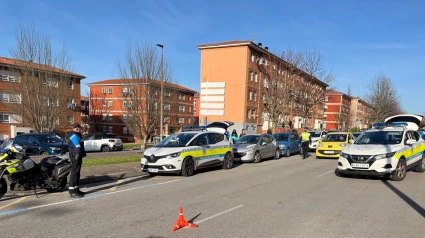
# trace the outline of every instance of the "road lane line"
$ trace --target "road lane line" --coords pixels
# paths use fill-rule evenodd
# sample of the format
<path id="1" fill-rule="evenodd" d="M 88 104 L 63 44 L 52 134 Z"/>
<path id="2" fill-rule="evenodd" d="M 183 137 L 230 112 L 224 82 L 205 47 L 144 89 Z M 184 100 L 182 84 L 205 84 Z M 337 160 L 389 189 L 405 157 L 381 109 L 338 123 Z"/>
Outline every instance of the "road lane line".
<path id="1" fill-rule="evenodd" d="M 115 186 L 110 189 L 112 191 L 116 190 L 117 186 L 125 180 L 118 180 L 115 184 Z"/>
<path id="2" fill-rule="evenodd" d="M 25 208 L 3 212 L 0 212 L 0 217 L 17 213 L 48 207 L 64 204 L 74 202 L 96 198 L 123 192 L 134 190 L 142 189 L 146 188 L 165 184 L 191 179 L 191 177 L 187 177 L 189 178 L 186 178 L 174 180 L 158 183 L 145 185 L 127 189 L 123 190 L 94 195 L 88 196 L 82 197 L 84 198 L 73 199 L 59 202 L 42 205 Z"/>
<path id="3" fill-rule="evenodd" d="M 319 177 L 320 177 L 328 174 L 335 171 L 336 170 L 332 170 L 330 171 L 329 171 L 323 174 L 316 176 Z"/>
<path id="4" fill-rule="evenodd" d="M 197 222 L 194 223 L 196 224 L 200 224 L 204 222 L 217 217 L 225 214 L 235 210 L 243 207 L 245 205 L 240 205 L 236 207 L 235 207 L 219 213 L 209 217 L 203 219 Z"/>
<path id="5" fill-rule="evenodd" d="M 1 207 L 0 206 L 0 210 L 15 204 L 22 201 L 26 199 L 26 197 L 23 197 L 11 203 L 5 205 Z"/>

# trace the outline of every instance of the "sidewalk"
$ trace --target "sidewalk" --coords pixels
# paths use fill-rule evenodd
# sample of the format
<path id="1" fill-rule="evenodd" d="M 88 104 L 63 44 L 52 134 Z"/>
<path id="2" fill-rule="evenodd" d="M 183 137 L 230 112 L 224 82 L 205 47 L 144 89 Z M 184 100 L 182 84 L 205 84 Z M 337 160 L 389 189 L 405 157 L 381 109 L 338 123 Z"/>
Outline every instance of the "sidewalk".
<path id="1" fill-rule="evenodd" d="M 113 180 L 122 179 L 140 176 L 147 173 L 142 172 L 141 169 L 140 162 L 131 162 L 129 163 L 116 164 L 99 166 L 83 167 L 81 171 L 81 178 L 80 183 L 81 185 L 106 181 Z"/>

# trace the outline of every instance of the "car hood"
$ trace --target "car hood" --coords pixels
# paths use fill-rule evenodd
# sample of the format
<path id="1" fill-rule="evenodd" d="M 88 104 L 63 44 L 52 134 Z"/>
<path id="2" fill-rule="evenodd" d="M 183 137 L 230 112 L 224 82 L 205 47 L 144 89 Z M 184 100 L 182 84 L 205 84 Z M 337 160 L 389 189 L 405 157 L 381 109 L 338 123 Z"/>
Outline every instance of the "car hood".
<path id="1" fill-rule="evenodd" d="M 257 144 L 233 144 L 232 146 L 233 148 L 237 148 L 238 150 L 242 150 L 247 149 L 248 145 L 249 147 L 253 147 Z"/>
<path id="2" fill-rule="evenodd" d="M 321 144 L 322 142 L 322 147 L 330 148 L 328 147 L 331 146 L 331 148 L 335 148 L 339 146 L 339 145 L 344 143 L 347 144 L 347 142 L 323 142 L 322 140 Z"/>
<path id="3" fill-rule="evenodd" d="M 405 146 L 401 145 L 359 145 L 353 144 L 344 148 L 343 152 L 348 154 L 359 155 L 371 155 L 384 154 L 394 152 L 399 150 L 403 148 Z"/>
<path id="4" fill-rule="evenodd" d="M 149 156 L 153 154 L 156 156 L 163 156 L 176 153 L 182 152 L 186 147 L 175 147 L 177 148 L 169 147 L 150 147 L 152 148 L 148 148 L 144 153 L 144 155 Z"/>

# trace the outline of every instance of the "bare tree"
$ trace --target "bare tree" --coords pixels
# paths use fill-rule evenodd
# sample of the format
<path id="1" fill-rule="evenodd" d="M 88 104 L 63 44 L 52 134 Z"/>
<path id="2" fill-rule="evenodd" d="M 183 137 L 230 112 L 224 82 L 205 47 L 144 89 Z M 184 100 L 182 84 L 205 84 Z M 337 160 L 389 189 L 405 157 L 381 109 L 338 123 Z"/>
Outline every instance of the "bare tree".
<path id="1" fill-rule="evenodd" d="M 108 115 L 110 111 L 107 100 L 106 96 L 107 95 L 97 91 L 91 91 L 89 95 L 88 96 L 89 100 L 90 114 L 89 112 L 90 124 L 92 126 L 94 126 L 96 132 L 102 132 L 103 128 L 103 127 L 108 120 Z"/>
<path id="2" fill-rule="evenodd" d="M 368 92 L 365 98 L 368 103 L 374 108 L 369 115 L 371 122 L 383 122 L 385 118 L 395 115 L 404 113 L 401 106 L 400 98 L 390 78 L 386 76 L 384 72 L 380 71 L 369 83 L 368 88 Z"/>
<path id="3" fill-rule="evenodd" d="M 71 73 L 71 67 L 67 52 L 64 46 L 57 52 L 53 49 L 49 38 L 37 32 L 33 26 L 21 26 L 16 35 L 16 47 L 11 49 L 10 52 L 13 58 L 19 65 L 15 70 L 17 78 L 12 83 L 10 79 L 5 86 L 8 92 L 3 94 L 3 101 L 8 101 L 5 104 L 10 110 L 18 115 L 25 125 L 31 127 L 37 132 L 53 132 L 58 128 L 60 119 L 68 115 L 67 123 L 73 123 L 73 111 L 63 109 L 68 107 L 72 110 L 73 95 L 73 91 L 68 89 L 74 79 L 75 75 Z"/>
<path id="4" fill-rule="evenodd" d="M 166 60 L 163 61 L 163 67 L 161 67 L 161 60 L 154 45 L 147 43 L 129 45 L 126 50 L 124 62 L 118 64 L 123 86 L 122 91 L 122 96 L 124 97 L 123 108 L 124 113 L 123 120 L 126 125 L 132 132 L 135 137 L 142 141 L 140 149 L 144 150 L 150 136 L 154 134 L 160 125 L 160 100 L 161 72 L 163 76 L 164 88 L 164 123 L 168 123 L 171 119 L 172 111 L 176 108 L 171 106 L 171 88 L 167 87 L 172 80 L 172 70 Z"/>

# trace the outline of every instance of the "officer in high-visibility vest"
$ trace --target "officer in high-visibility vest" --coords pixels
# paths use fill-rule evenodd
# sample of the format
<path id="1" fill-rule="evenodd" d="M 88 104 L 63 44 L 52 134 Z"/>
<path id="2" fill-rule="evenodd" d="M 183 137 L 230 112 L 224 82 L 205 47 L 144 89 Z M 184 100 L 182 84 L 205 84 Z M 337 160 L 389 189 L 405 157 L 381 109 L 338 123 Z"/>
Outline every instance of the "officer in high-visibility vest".
<path id="1" fill-rule="evenodd" d="M 308 150 L 311 143 L 311 134 L 306 130 L 301 133 L 302 143 L 303 159 L 306 159 Z"/>

